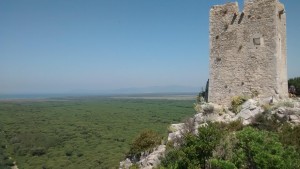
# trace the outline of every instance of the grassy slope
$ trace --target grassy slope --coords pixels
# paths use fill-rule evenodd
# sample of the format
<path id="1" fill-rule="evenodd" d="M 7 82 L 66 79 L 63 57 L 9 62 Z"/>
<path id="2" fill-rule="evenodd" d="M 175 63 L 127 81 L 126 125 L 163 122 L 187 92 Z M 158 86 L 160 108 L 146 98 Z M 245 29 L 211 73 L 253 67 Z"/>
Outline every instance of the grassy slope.
<path id="1" fill-rule="evenodd" d="M 7 142 L 8 147 L 5 151 L 17 160 L 19 168 L 30 169 L 40 168 L 43 166 L 46 168 L 110 168 L 118 166 L 118 162 L 123 158 L 132 140 L 137 134 L 146 129 L 152 129 L 165 136 L 167 126 L 171 123 L 178 122 L 194 113 L 192 106 L 193 101 L 160 100 L 115 99 L 101 98 L 92 98 L 88 99 L 76 99 L 65 101 L 25 102 L 0 102 L 0 132 L 6 140 L 1 140 L 2 143 Z M 41 149 L 45 151 L 45 154 L 38 156 L 33 156 L 31 152 Z"/>

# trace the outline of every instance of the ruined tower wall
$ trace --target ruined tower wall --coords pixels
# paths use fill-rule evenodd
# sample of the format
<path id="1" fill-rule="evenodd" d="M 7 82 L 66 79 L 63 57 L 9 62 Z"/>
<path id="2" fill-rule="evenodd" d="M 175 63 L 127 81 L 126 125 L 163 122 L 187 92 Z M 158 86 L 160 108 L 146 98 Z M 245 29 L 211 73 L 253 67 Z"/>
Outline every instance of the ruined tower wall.
<path id="1" fill-rule="evenodd" d="M 287 97 L 286 51 L 285 14 L 282 14 L 279 19 L 278 12 L 280 7 L 284 7 L 276 0 L 249 0 L 244 2 L 244 12 L 239 12 L 239 8 L 237 3 L 230 3 L 223 5 L 211 7 L 210 16 L 210 79 L 208 101 L 221 104 L 229 105 L 233 96 L 259 94 L 258 96 L 263 98 L 272 97 Z"/>

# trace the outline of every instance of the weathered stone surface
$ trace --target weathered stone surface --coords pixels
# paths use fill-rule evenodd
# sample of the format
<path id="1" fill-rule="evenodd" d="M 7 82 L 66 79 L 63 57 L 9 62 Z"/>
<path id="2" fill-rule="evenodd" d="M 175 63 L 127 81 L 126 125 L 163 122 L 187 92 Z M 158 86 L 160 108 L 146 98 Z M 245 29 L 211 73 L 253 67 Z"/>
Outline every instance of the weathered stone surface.
<path id="1" fill-rule="evenodd" d="M 173 141 L 182 137 L 182 132 L 178 131 L 170 133 L 169 133 L 168 137 L 168 141 Z"/>
<path id="2" fill-rule="evenodd" d="M 207 125 L 208 122 L 221 122 L 228 123 L 236 120 L 241 119 L 244 125 L 248 125 L 252 123 L 255 116 L 263 112 L 263 108 L 259 105 L 257 100 L 251 100 L 251 99 L 243 103 L 241 113 L 235 114 L 227 110 L 223 112 L 225 114 L 220 114 L 215 112 L 210 114 L 199 113 L 195 114 L 193 118 L 192 118 L 187 122 L 193 122 L 188 125 L 192 125 L 194 131 L 191 133 L 197 134 L 198 132 L 197 128 Z M 292 104 L 297 105 L 300 101 L 296 100 L 282 100 L 276 104 L 272 105 L 272 110 L 269 115 L 270 116 L 275 115 L 285 121 L 291 124 L 298 125 L 300 124 L 300 108 L 296 107 L 297 106 L 292 107 L 288 107 L 280 103 L 287 103 L 287 102 Z M 154 149 L 152 153 L 142 153 L 141 159 L 136 163 L 142 168 L 148 168 L 146 169 L 155 168 L 160 162 L 160 158 L 164 156 L 165 150 L 166 145 L 161 145 L 155 149 Z M 178 124 L 174 124 L 170 125 L 169 130 L 170 132 L 168 137 L 168 141 L 172 141 L 174 144 L 174 146 L 180 146 L 183 140 L 182 138 L 185 131 L 186 124 L 182 123 Z M 136 160 L 131 160 L 127 159 L 124 161 L 120 162 L 120 168 L 128 169 L 132 165 L 132 161 L 138 161 Z M 220 105 L 211 104 L 211 105 L 218 106 Z M 219 108 L 214 108 L 215 110 Z"/>
<path id="3" fill-rule="evenodd" d="M 284 114 L 286 111 L 286 109 L 282 107 L 281 107 L 277 109 L 277 114 Z"/>
<path id="4" fill-rule="evenodd" d="M 250 124 L 254 117 L 259 114 L 263 112 L 263 109 L 259 106 L 258 105 L 258 101 L 251 99 L 247 100 L 242 106 L 242 110 L 236 115 L 235 119 L 241 119 L 243 120 L 243 124 L 246 125 Z"/>
<path id="5" fill-rule="evenodd" d="M 237 115 L 238 118 L 243 118 L 241 119 L 247 120 L 251 117 L 252 117 L 251 111 L 247 109 L 245 110 L 243 110 L 239 113 Z"/>
<path id="6" fill-rule="evenodd" d="M 132 164 L 131 160 L 127 158 L 126 160 L 120 162 L 120 166 L 119 169 L 129 169 L 132 165 Z"/>
<path id="7" fill-rule="evenodd" d="M 169 127 L 169 131 L 174 132 L 182 130 L 184 127 L 184 123 L 181 123 L 177 124 L 171 124 Z"/>
<path id="8" fill-rule="evenodd" d="M 242 106 L 242 109 L 246 109 L 253 110 L 257 108 L 258 102 L 252 99 L 247 100 Z"/>
<path id="9" fill-rule="evenodd" d="M 160 164 L 160 160 L 165 154 L 166 147 L 165 145 L 161 145 L 159 146 L 151 153 L 147 156 L 142 158 L 141 159 L 138 163 L 140 167 L 140 168 L 145 169 L 151 169 L 156 167 Z"/>
<path id="10" fill-rule="evenodd" d="M 154 149 L 153 150 L 151 153 L 142 153 L 140 160 L 135 164 L 138 164 L 139 168 L 144 169 L 151 169 L 157 167 L 160 163 L 160 159 L 165 156 L 166 146 L 164 145 L 160 145 Z M 131 160 L 127 158 L 126 160 L 120 162 L 120 166 L 119 169 L 129 169 L 133 164 Z"/>
<path id="11" fill-rule="evenodd" d="M 224 105 L 229 105 L 233 96 L 243 95 L 256 96 L 260 98 L 267 98 L 266 102 L 271 103 L 280 98 L 284 98 L 288 97 L 287 75 L 286 54 L 286 16 L 284 10 L 284 6 L 277 0 L 254 0 L 245 2 L 243 12 L 239 11 L 238 3 L 227 3 L 224 5 L 213 6 L 210 11 L 210 70 L 208 96 L 208 101 L 211 102 Z"/>
<path id="12" fill-rule="evenodd" d="M 180 123 L 178 124 L 171 124 L 169 128 L 169 132 L 170 132 L 168 136 L 168 141 L 173 141 L 173 142 L 178 139 L 182 137 L 182 134 L 184 131 L 185 124 L 184 123 Z M 174 143 L 175 145 L 173 146 L 176 146 L 176 143 Z"/>
<path id="13" fill-rule="evenodd" d="M 199 113 L 194 116 L 195 120 L 195 122 L 199 124 L 203 122 L 204 122 L 204 118 L 203 113 Z"/>
<path id="14" fill-rule="evenodd" d="M 290 115 L 289 118 L 291 121 L 300 120 L 298 116 L 296 115 Z"/>

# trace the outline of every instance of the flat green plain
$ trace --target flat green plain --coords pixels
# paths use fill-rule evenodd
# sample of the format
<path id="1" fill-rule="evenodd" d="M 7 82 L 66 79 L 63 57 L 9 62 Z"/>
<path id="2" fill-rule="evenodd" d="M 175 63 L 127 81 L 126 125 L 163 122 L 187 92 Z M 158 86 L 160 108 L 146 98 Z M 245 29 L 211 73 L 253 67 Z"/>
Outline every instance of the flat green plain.
<path id="1" fill-rule="evenodd" d="M 0 140 L 1 148 L 0 155 L 7 158 L 10 157 L 15 161 L 20 169 L 74 169 L 117 168 L 120 161 L 124 159 L 132 141 L 140 132 L 151 129 L 161 134 L 162 138 L 166 139 L 167 133 L 167 127 L 172 123 L 177 123 L 194 114 L 193 105 L 194 100 L 141 99 L 97 97 L 50 99 L 46 100 L 32 100 L 0 101 Z"/>

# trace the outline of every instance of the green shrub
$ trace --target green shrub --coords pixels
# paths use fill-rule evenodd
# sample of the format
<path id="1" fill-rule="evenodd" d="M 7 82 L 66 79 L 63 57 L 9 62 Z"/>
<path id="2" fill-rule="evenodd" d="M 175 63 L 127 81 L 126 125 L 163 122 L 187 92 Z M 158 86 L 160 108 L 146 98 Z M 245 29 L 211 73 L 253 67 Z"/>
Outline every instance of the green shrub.
<path id="1" fill-rule="evenodd" d="M 202 112 L 202 110 L 203 110 L 201 105 L 199 104 L 194 103 L 194 110 L 197 112 Z"/>
<path id="2" fill-rule="evenodd" d="M 227 124 L 226 126 L 226 130 L 231 131 L 237 131 L 242 130 L 244 126 L 243 127 L 243 123 L 242 120 L 238 119 L 238 120 L 233 121 Z"/>
<path id="3" fill-rule="evenodd" d="M 232 98 L 231 105 L 231 110 L 235 113 L 237 114 L 238 113 L 241 111 L 241 105 L 248 100 L 245 96 L 235 96 Z"/>
<path id="4" fill-rule="evenodd" d="M 283 102 L 279 102 L 275 104 L 277 105 L 273 106 L 273 110 L 274 109 L 281 107 L 285 107 L 294 108 L 294 103 L 289 101 L 281 101 Z"/>
<path id="5" fill-rule="evenodd" d="M 213 151 L 220 141 L 222 134 L 218 124 L 214 123 L 208 123 L 208 125 L 198 128 L 198 135 L 189 134 L 185 135 L 183 144 L 181 148 L 172 150 L 166 154 L 166 158 L 162 161 L 162 165 L 167 168 L 197 168 L 201 167 L 205 168 L 207 160 L 213 155 Z"/>
<path id="6" fill-rule="evenodd" d="M 14 160 L 12 159 L 7 159 L 4 161 L 4 165 L 7 166 L 14 166 Z"/>
<path id="7" fill-rule="evenodd" d="M 237 133 L 237 137 L 239 141 L 237 145 L 237 149 L 235 151 L 235 162 L 238 168 L 240 168 L 245 165 L 248 166 L 245 168 L 276 168 L 280 169 L 285 167 L 285 161 L 284 163 L 285 157 L 283 156 L 284 152 L 284 149 L 282 145 L 279 141 L 278 136 L 272 133 L 265 131 L 260 131 L 250 127 L 248 127 Z"/>
<path id="8" fill-rule="evenodd" d="M 297 78 L 292 78 L 288 80 L 288 86 L 289 86 L 293 85 L 296 89 L 296 95 L 298 95 L 299 97 L 300 93 L 300 77 L 295 77 Z"/>
<path id="9" fill-rule="evenodd" d="M 284 145 L 289 146 L 295 146 L 300 154 L 300 126 L 291 126 L 290 124 L 286 123 L 285 123 L 282 128 L 280 132 L 279 131 L 279 136 L 280 140 Z"/>
<path id="10" fill-rule="evenodd" d="M 160 144 L 161 140 L 161 138 L 158 133 L 155 132 L 151 130 L 146 130 L 148 131 L 143 131 L 139 136 L 134 139 L 132 144 L 131 145 L 130 150 L 128 154 L 128 155 L 133 156 L 140 154 L 142 152 L 151 150 L 151 149 Z"/>
<path id="11" fill-rule="evenodd" d="M 252 121 L 252 122 L 251 126 L 261 130 L 273 131 L 277 131 L 282 125 L 283 124 L 279 121 L 282 119 L 280 119 L 274 115 L 269 115 L 268 113 L 264 112 L 264 113 L 256 115 Z"/>
<path id="12" fill-rule="evenodd" d="M 229 161 L 221 160 L 214 159 L 210 160 L 211 169 L 237 169 L 237 168 L 234 164 Z"/>
<path id="13" fill-rule="evenodd" d="M 186 147 L 184 147 L 179 149 L 174 149 L 168 152 L 164 159 L 162 159 L 161 163 L 163 169 L 164 167 L 170 169 L 168 168 L 175 169 L 184 168 L 188 169 L 188 168 L 192 169 L 193 168 L 198 169 L 199 167 L 199 162 L 192 152 L 193 150 Z"/>
<path id="14" fill-rule="evenodd" d="M 269 113 L 271 112 L 272 108 L 273 107 L 269 104 L 265 104 L 261 106 L 263 108 L 264 112 Z"/>
<path id="15" fill-rule="evenodd" d="M 77 157 L 82 157 L 84 154 L 83 153 L 79 151 L 80 152 L 76 152 Z"/>
<path id="16" fill-rule="evenodd" d="M 36 156 L 40 156 L 46 154 L 46 152 L 45 148 L 41 147 L 35 147 L 30 150 L 31 154 L 31 155 Z"/>
<path id="17" fill-rule="evenodd" d="M 228 160 L 232 160 L 234 155 L 234 151 L 237 145 L 238 141 L 238 139 L 236 137 L 235 133 L 231 132 L 226 132 L 222 138 L 220 142 L 216 147 L 213 152 L 213 158 L 217 159 Z"/>
<path id="18" fill-rule="evenodd" d="M 133 165 L 128 168 L 130 169 L 139 169 L 139 166 L 137 164 L 133 164 Z"/>
<path id="19" fill-rule="evenodd" d="M 65 155 L 68 156 L 72 156 L 73 154 L 73 150 L 72 149 L 69 149 L 65 150 Z"/>

